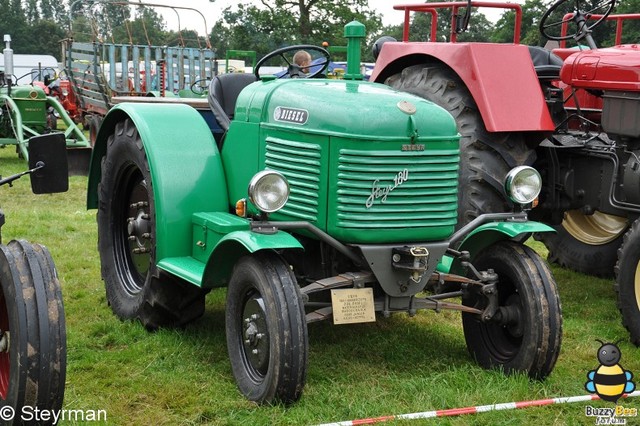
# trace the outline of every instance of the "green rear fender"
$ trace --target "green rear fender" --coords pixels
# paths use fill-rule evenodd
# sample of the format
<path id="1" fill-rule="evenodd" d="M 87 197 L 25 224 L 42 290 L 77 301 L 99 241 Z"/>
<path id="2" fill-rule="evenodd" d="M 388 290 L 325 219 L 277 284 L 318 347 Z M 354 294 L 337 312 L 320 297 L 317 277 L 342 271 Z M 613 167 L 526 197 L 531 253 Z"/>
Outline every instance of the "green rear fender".
<path id="1" fill-rule="evenodd" d="M 459 251 L 469 251 L 472 260 L 480 252 L 498 241 L 512 239 L 532 233 L 556 232 L 555 230 L 547 225 L 539 222 L 529 221 L 525 222 L 494 222 L 485 224 L 480 226 L 474 230 L 465 238 L 457 249 Z M 460 264 L 459 260 L 448 256 L 444 256 L 437 268 L 438 272 L 449 273 L 464 274 L 464 271 Z"/>
<path id="2" fill-rule="evenodd" d="M 225 286 L 230 278 L 234 266 L 242 256 L 264 250 L 273 250 L 278 251 L 286 249 L 304 249 L 299 241 L 290 234 L 282 231 L 279 231 L 274 234 L 260 234 L 250 231 L 241 230 L 243 231 L 235 231 L 225 235 L 217 244 L 208 260 L 202 282 L 202 287 L 208 288 Z"/>
<path id="3" fill-rule="evenodd" d="M 89 209 L 98 208 L 98 185 L 101 179 L 101 161 L 106 152 L 109 136 L 114 133 L 117 123 L 130 118 L 135 125 L 143 143 L 150 169 L 156 213 L 156 262 L 168 257 L 187 256 L 191 254 L 192 218 L 194 212 L 209 211 L 228 211 L 229 207 L 226 182 L 218 150 L 210 130 L 201 115 L 194 109 L 186 105 L 150 104 L 128 104 L 124 103 L 114 107 L 105 118 L 98 134 L 92 157 L 88 186 L 87 203 Z"/>

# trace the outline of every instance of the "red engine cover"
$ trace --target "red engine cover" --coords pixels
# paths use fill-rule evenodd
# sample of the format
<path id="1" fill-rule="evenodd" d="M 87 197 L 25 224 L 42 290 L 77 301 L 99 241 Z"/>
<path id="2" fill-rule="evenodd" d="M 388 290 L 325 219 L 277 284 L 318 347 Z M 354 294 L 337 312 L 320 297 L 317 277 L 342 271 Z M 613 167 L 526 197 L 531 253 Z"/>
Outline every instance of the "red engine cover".
<path id="1" fill-rule="evenodd" d="M 631 45 L 623 45 L 602 49 L 581 51 L 568 57 L 562 67 L 560 76 L 563 82 L 576 88 L 584 88 L 600 90 L 629 91 L 640 91 L 640 45 L 635 44 Z"/>

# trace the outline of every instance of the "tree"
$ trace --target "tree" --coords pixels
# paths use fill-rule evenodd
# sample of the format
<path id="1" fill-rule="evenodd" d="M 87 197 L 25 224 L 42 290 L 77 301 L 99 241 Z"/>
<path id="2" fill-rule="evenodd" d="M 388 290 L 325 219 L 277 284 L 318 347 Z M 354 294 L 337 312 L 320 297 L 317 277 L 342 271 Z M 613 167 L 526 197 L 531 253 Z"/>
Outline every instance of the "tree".
<path id="1" fill-rule="evenodd" d="M 344 32 L 344 25 L 355 19 L 364 24 L 370 35 L 368 41 L 381 25 L 381 17 L 371 11 L 366 0 L 348 0 L 339 2 L 327 0 L 261 0 L 261 6 L 239 4 L 224 10 L 222 21 L 215 24 L 210 36 L 213 46 L 217 48 L 221 56 L 225 53 L 222 49 L 253 50 L 263 55 L 279 47 L 294 44 L 312 44 L 319 45 L 325 41 L 332 45 L 345 45 Z"/>
<path id="2" fill-rule="evenodd" d="M 24 40 L 29 33 L 29 30 L 25 14 L 20 1 L 18 0 L 0 0 L 0 10 L 4 11 L 0 15 L 0 34 L 7 34 L 11 36 L 12 40 L 11 46 L 14 51 L 21 53 L 25 51 L 29 44 L 29 43 Z"/>
<path id="3" fill-rule="evenodd" d="M 473 9 L 467 29 L 457 35 L 457 41 L 462 42 L 484 42 L 489 41 L 493 28 L 491 23 L 484 14 L 476 12 L 478 11 Z M 409 30 L 409 41 L 419 42 L 420 41 L 434 41 L 429 39 L 431 34 L 431 28 L 432 14 L 424 12 L 417 12 L 412 15 Z M 438 10 L 437 21 L 437 31 L 436 35 L 437 41 L 446 41 L 450 40 L 451 30 L 451 9 L 444 8 Z M 400 40 L 403 38 L 403 24 L 394 26 L 384 27 L 379 35 L 388 35 Z M 464 13 L 464 9 L 460 9 L 460 13 Z"/>
<path id="4" fill-rule="evenodd" d="M 638 43 L 640 40 L 640 20 L 624 20 L 623 25 L 622 44 L 629 44 Z M 627 14 L 638 13 L 640 10 L 640 0 L 626 0 L 623 2 L 621 1 L 617 3 L 617 6 L 613 13 L 618 14 Z M 615 25 L 612 23 L 607 23 L 609 36 L 604 45 L 609 46 L 613 44 L 615 39 Z"/>
<path id="5" fill-rule="evenodd" d="M 167 35 L 163 19 L 152 9 L 145 7 L 138 7 L 136 11 L 136 16 L 134 20 L 127 19 L 120 25 L 114 28 L 112 35 L 113 41 L 117 43 L 140 45 L 159 45 L 164 44 Z"/>
<path id="6" fill-rule="evenodd" d="M 520 41 L 522 44 L 543 46 L 547 40 L 540 34 L 539 27 L 539 23 L 542 16 L 552 2 L 552 0 L 527 0 L 522 6 L 522 13 L 521 36 Z M 509 43 L 513 42 L 513 36 L 514 32 L 516 15 L 514 11 L 505 11 L 495 25 L 496 29 L 490 41 L 497 43 Z"/>
<path id="7" fill-rule="evenodd" d="M 28 0 L 26 3 L 26 19 L 29 24 L 32 24 L 38 21 L 40 17 L 39 14 L 37 0 Z"/>

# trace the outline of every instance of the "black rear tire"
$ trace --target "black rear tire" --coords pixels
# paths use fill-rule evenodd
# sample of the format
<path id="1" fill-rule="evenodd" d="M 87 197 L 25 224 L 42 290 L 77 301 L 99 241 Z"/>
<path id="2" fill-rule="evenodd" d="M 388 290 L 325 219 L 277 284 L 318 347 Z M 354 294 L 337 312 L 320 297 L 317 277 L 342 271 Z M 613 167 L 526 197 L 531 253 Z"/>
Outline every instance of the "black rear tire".
<path id="1" fill-rule="evenodd" d="M 615 266 L 616 281 L 615 288 L 617 295 L 617 304 L 622 316 L 622 324 L 629 330 L 631 342 L 637 346 L 640 346 L 640 222 L 636 220 L 624 236 L 623 242 L 618 251 L 618 260 Z"/>
<path id="2" fill-rule="evenodd" d="M 286 262 L 273 252 L 262 252 L 241 258 L 235 266 L 228 288 L 226 314 L 226 334 L 229 356 L 234 376 L 241 393 L 251 401 L 268 404 L 277 402 L 292 403 L 300 398 L 306 379 L 308 351 L 307 330 L 304 308 L 299 288 Z"/>
<path id="3" fill-rule="evenodd" d="M 6 246 L 0 246 L 0 323 L 1 335 L 9 334 L 8 349 L 0 351 L 0 407 L 9 406 L 15 410 L 14 422 L 19 425 L 22 406 L 36 407 L 42 410 L 59 411 L 62 407 L 65 387 L 66 367 L 66 330 L 63 304 L 60 286 L 53 261 L 47 249 L 41 245 L 13 240 Z M 51 424 L 51 422 L 43 422 L 38 424 Z"/>
<path id="4" fill-rule="evenodd" d="M 411 93 L 431 101 L 447 110 L 455 119 L 461 136 L 460 145 L 460 169 L 458 197 L 458 228 L 469 222 L 482 213 L 512 211 L 513 203 L 507 198 L 503 188 L 504 177 L 514 167 L 522 165 L 532 165 L 537 157 L 535 151 L 527 146 L 522 134 L 514 133 L 491 133 L 487 131 L 477 106 L 464 82 L 448 67 L 442 64 L 420 64 L 405 68 L 401 73 L 389 77 L 384 83 L 394 88 Z"/>
<path id="5" fill-rule="evenodd" d="M 536 238 L 542 241 L 549 250 L 548 261 L 584 274 L 608 278 L 614 276 L 614 267 L 618 258 L 618 250 L 622 243 L 625 231 L 628 227 L 625 221 L 616 222 L 613 229 L 607 229 L 592 220 L 596 216 L 614 218 L 616 216 L 604 215 L 598 212 L 588 217 L 575 209 L 565 213 L 565 220 L 559 225 L 553 226 L 557 233 L 548 233 L 536 234 Z M 586 240 L 592 240 L 590 244 L 577 238 L 579 233 Z"/>
<path id="6" fill-rule="evenodd" d="M 156 216 L 152 182 L 148 162 L 142 141 L 133 122 L 128 119 L 116 125 L 114 134 L 109 136 L 107 152 L 102 161 L 102 178 L 99 185 L 98 232 L 98 247 L 100 252 L 102 277 L 105 283 L 107 299 L 114 313 L 121 319 L 139 319 L 150 331 L 159 327 L 182 326 L 200 317 L 204 311 L 204 291 L 162 271 L 156 266 L 155 251 Z"/>
<path id="7" fill-rule="evenodd" d="M 465 337 L 469 351 L 483 368 L 502 368 L 506 373 L 523 372 L 534 379 L 543 379 L 551 373 L 560 351 L 562 332 L 562 320 L 560 303 L 556 283 L 545 262 L 529 247 L 510 241 L 501 241 L 483 250 L 473 261 L 473 265 L 479 270 L 493 269 L 498 275 L 498 293 L 499 305 L 512 319 L 508 321 L 491 320 L 484 323 L 478 315 L 463 313 L 462 318 Z M 469 292 L 463 298 L 463 304 L 481 309 L 486 308 L 486 299 L 476 293 Z"/>

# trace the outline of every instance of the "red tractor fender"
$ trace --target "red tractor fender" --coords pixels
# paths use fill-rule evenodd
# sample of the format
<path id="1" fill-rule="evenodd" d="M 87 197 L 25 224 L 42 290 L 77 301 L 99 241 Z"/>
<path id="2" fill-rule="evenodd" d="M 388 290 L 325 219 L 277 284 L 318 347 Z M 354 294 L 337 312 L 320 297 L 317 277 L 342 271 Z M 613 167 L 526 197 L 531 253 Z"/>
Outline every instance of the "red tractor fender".
<path id="1" fill-rule="evenodd" d="M 593 50 L 577 51 L 572 55 L 566 58 L 560 76 L 563 82 L 574 87 L 601 90 L 640 92 L 640 75 L 638 71 L 640 67 L 640 45 L 622 45 L 612 47 Z"/>
<path id="2" fill-rule="evenodd" d="M 488 132 L 536 131 L 553 131 L 555 127 L 545 101 L 527 46 L 510 44 L 414 42 L 386 42 L 382 48 L 369 81 L 383 82 L 390 76 L 400 72 L 408 66 L 436 61 L 446 64 L 461 78 L 473 96 Z"/>

